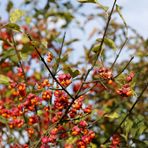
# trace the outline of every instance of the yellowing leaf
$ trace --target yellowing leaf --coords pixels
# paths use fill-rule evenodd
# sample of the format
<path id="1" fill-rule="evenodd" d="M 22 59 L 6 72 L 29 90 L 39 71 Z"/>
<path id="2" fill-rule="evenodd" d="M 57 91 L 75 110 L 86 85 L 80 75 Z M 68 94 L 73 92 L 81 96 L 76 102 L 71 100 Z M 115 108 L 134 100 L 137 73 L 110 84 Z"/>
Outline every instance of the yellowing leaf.
<path id="1" fill-rule="evenodd" d="M 19 19 L 20 21 L 20 18 L 24 15 L 24 11 L 17 9 L 16 9 L 10 13 L 10 22 L 12 23 L 16 23 Z"/>
<path id="2" fill-rule="evenodd" d="M 114 113 L 106 115 L 104 116 L 112 119 L 115 119 L 119 117 L 119 114 L 115 112 Z"/>
<path id="3" fill-rule="evenodd" d="M 93 143 L 90 143 L 91 148 L 97 148 L 97 145 Z"/>
<path id="4" fill-rule="evenodd" d="M 31 23 L 32 18 L 30 17 L 26 17 L 25 20 L 28 25 Z"/>
<path id="5" fill-rule="evenodd" d="M 44 39 L 41 41 L 43 46 L 46 48 L 48 47 L 48 42 Z"/>
<path id="6" fill-rule="evenodd" d="M 9 84 L 10 80 L 10 78 L 4 75 L 0 74 L 0 84 Z"/>
<path id="7" fill-rule="evenodd" d="M 43 114 L 43 111 L 42 110 L 38 110 L 37 112 L 37 116 L 38 114 L 39 116 Z"/>

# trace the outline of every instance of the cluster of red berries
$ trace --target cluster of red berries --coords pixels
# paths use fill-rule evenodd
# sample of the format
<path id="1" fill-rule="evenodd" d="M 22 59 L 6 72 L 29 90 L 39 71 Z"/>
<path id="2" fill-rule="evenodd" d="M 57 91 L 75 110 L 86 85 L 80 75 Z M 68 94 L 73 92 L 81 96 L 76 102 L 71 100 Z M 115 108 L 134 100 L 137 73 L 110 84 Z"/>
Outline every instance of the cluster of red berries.
<path id="1" fill-rule="evenodd" d="M 114 134 L 112 137 L 112 142 L 110 146 L 110 148 L 117 148 L 120 144 L 120 135 L 118 134 Z"/>
<path id="2" fill-rule="evenodd" d="M 58 76 L 58 80 L 63 87 L 65 87 L 70 86 L 68 85 L 72 82 L 71 79 L 72 78 L 70 74 L 59 74 Z"/>
<path id="3" fill-rule="evenodd" d="M 47 101 L 51 99 L 52 95 L 52 92 L 50 90 L 46 90 L 42 92 L 42 98 L 43 100 L 47 100 Z"/>
<path id="4" fill-rule="evenodd" d="M 4 39 L 3 40 L 2 46 L 4 50 L 6 50 L 10 48 L 11 46 L 8 41 L 11 41 L 11 37 L 10 33 L 5 30 L 1 31 L 0 32 L 0 38 Z"/>
<path id="5" fill-rule="evenodd" d="M 50 62 L 52 61 L 53 57 L 52 53 L 50 52 L 48 52 L 47 58 L 47 62 L 51 63 Z"/>
<path id="6" fill-rule="evenodd" d="M 38 119 L 37 115 L 35 115 L 30 117 L 29 116 L 28 123 L 30 125 L 34 125 L 32 124 L 38 123 Z"/>
<path id="7" fill-rule="evenodd" d="M 74 102 L 71 109 L 70 108 L 68 115 L 70 116 L 68 117 L 74 118 L 78 115 L 80 115 L 78 114 L 82 115 L 82 113 L 90 114 L 92 111 L 92 106 L 90 105 L 83 107 L 82 104 L 83 106 L 84 97 L 82 96 L 80 97 L 76 100 Z"/>
<path id="8" fill-rule="evenodd" d="M 108 80 L 112 78 L 113 77 L 112 70 L 108 68 L 102 67 L 101 68 L 97 68 L 94 70 L 93 77 L 96 78 L 104 78 L 102 79 Z"/>
<path id="9" fill-rule="evenodd" d="M 81 82 L 78 82 L 73 85 L 73 90 L 75 93 L 79 90 L 81 86 Z M 82 91 L 88 88 L 90 88 L 90 85 L 88 84 L 84 84 L 81 90 Z"/>
<path id="10" fill-rule="evenodd" d="M 69 99 L 67 95 L 64 91 L 60 90 L 56 90 L 54 93 L 55 98 L 54 103 L 55 110 L 56 109 L 60 111 L 61 111 L 68 106 L 69 102 L 68 99 Z"/>
<path id="11" fill-rule="evenodd" d="M 128 84 L 126 84 L 121 87 L 123 88 L 121 88 L 116 91 L 117 93 L 118 94 L 122 96 L 123 97 L 128 97 L 132 95 L 132 91 L 130 85 Z"/>
<path id="12" fill-rule="evenodd" d="M 5 107 L 1 106 L 0 107 L 0 115 L 3 117 L 8 118 L 6 119 L 12 118 L 16 119 L 15 118 L 22 115 L 24 113 L 20 110 L 18 109 L 20 108 L 15 107 L 11 109 L 6 109 Z"/>
<path id="13" fill-rule="evenodd" d="M 13 119 L 13 120 L 9 122 L 9 127 L 12 128 L 19 128 L 23 126 L 24 124 L 24 120 L 22 119 Z"/>
<path id="14" fill-rule="evenodd" d="M 62 138 L 62 139 L 67 138 L 68 134 L 67 136 L 67 132 L 65 128 L 61 125 L 58 125 L 60 126 L 53 128 L 51 131 L 50 129 L 49 136 L 43 136 L 41 140 L 42 144 L 40 148 L 44 148 L 49 147 L 50 143 L 51 144 L 55 145 L 58 140 Z"/>
<path id="15" fill-rule="evenodd" d="M 87 129 L 88 124 L 85 120 L 81 120 L 83 121 L 80 121 L 78 125 L 76 125 L 73 127 L 71 132 L 72 136 L 76 136 L 80 137 L 80 136 L 82 137 L 78 139 L 76 143 L 78 144 L 76 144 L 78 148 L 83 148 L 81 147 L 86 148 L 87 148 L 87 146 L 92 140 L 93 138 L 94 140 L 95 134 L 93 131 Z"/>
<path id="16" fill-rule="evenodd" d="M 125 79 L 126 84 L 124 84 L 121 88 L 116 90 L 117 94 L 118 94 L 124 97 L 128 97 L 132 95 L 133 93 L 130 82 L 131 82 L 134 76 L 134 74 L 132 71 Z"/>

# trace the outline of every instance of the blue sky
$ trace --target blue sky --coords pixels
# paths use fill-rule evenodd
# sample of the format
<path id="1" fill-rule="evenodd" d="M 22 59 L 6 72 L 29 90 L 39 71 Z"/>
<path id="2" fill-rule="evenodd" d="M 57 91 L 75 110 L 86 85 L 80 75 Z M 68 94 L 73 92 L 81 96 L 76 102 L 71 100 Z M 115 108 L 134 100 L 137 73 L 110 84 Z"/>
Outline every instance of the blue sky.
<path id="1" fill-rule="evenodd" d="M 148 0 L 117 0 L 117 3 L 121 6 L 123 7 L 122 13 L 128 25 L 132 26 L 134 28 L 141 34 L 146 38 L 148 38 Z M 111 6 L 111 2 L 112 4 L 113 0 L 99 0 L 101 3 L 106 4 L 109 6 Z"/>

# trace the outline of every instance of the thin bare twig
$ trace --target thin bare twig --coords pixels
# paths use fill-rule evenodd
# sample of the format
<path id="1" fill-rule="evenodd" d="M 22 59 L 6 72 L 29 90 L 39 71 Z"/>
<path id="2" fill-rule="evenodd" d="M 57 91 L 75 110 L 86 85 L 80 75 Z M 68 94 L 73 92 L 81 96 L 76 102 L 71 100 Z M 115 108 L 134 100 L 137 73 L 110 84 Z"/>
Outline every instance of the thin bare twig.
<path id="1" fill-rule="evenodd" d="M 116 62 L 119 57 L 120 54 L 128 40 L 127 37 L 126 39 L 122 45 L 119 51 L 119 52 L 116 57 L 110 69 L 114 69 L 113 68 Z"/>
<path id="2" fill-rule="evenodd" d="M 117 78 L 120 74 L 121 75 L 131 62 L 134 58 L 134 56 L 132 57 L 131 58 L 125 66 L 121 71 L 122 72 L 120 72 L 113 78 Z"/>
<path id="3" fill-rule="evenodd" d="M 64 45 L 66 33 L 65 31 L 62 42 L 60 49 L 59 58 L 58 56 L 58 61 L 57 65 L 55 69 L 54 75 L 56 75 L 58 69 L 60 64 L 61 57 L 62 51 Z"/>
<path id="4" fill-rule="evenodd" d="M 15 42 L 13 34 L 12 35 L 12 40 L 15 51 L 18 59 L 18 62 L 22 70 L 24 77 L 24 79 L 27 86 L 27 80 L 26 76 L 25 71 L 22 64 L 21 57 L 17 49 L 16 42 Z"/>
<path id="5" fill-rule="evenodd" d="M 117 0 L 114 1 L 114 2 L 110 13 L 106 24 L 104 33 L 99 47 L 98 52 L 94 61 L 90 69 L 88 69 L 88 70 L 80 87 L 75 96 L 76 99 L 79 94 L 84 84 L 84 83 L 86 80 L 89 74 L 93 69 L 96 64 L 97 61 L 102 51 L 103 44 L 105 39 L 105 35 L 106 36 L 109 25 L 111 18 L 112 15 L 114 10 L 115 5 L 117 1 Z"/>

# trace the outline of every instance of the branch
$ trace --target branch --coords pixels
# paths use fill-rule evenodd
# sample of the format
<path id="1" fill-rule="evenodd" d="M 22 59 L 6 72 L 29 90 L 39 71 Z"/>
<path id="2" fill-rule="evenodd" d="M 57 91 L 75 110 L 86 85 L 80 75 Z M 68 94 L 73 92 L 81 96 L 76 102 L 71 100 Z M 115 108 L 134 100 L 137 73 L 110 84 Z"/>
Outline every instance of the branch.
<path id="1" fill-rule="evenodd" d="M 25 71 L 22 64 L 20 55 L 17 49 L 16 42 L 15 42 L 13 34 L 12 35 L 12 40 L 15 51 L 18 59 L 18 63 L 19 63 L 23 73 L 25 82 L 27 86 L 27 79 L 25 73 Z"/>
<path id="2" fill-rule="evenodd" d="M 104 142 L 103 144 L 105 144 L 109 141 L 111 136 L 115 134 L 122 125 L 126 120 L 131 113 L 134 108 L 141 98 L 143 94 L 147 88 L 148 87 L 148 83 L 147 83 L 142 91 L 138 97 L 135 102 L 130 109 L 126 115 L 121 122 L 117 127 L 112 133 Z"/>
<path id="3" fill-rule="evenodd" d="M 116 62 L 119 57 L 120 54 L 128 40 L 127 37 L 126 39 L 122 45 L 119 51 L 119 52 L 116 57 L 110 69 L 114 69 L 113 68 Z"/>
<path id="4" fill-rule="evenodd" d="M 103 44 L 105 39 L 105 35 L 106 36 L 109 25 L 111 18 L 111 17 L 113 13 L 114 8 L 117 1 L 118 0 L 114 0 L 114 2 L 110 13 L 107 21 L 107 24 L 106 24 L 104 33 L 99 47 L 98 52 L 94 61 L 91 68 L 88 70 L 86 74 L 82 83 L 82 84 L 77 92 L 76 96 L 75 97 L 76 99 L 79 94 L 84 84 L 84 83 L 86 80 L 89 74 L 93 69 L 96 64 L 97 61 L 102 51 Z"/>
<path id="5" fill-rule="evenodd" d="M 135 57 L 131 57 L 131 59 L 129 61 L 122 70 L 122 71 L 117 74 L 114 78 L 116 78 L 121 74 L 124 72 L 124 71 L 128 66 L 134 58 Z"/>
<path id="6" fill-rule="evenodd" d="M 50 69 L 42 56 L 36 46 L 34 46 L 34 48 L 39 56 L 41 60 L 45 66 L 52 77 L 55 81 L 62 89 L 62 90 L 66 92 L 68 96 L 74 100 L 74 97 L 62 86 L 55 76 Z M 30 41 L 34 41 L 32 39 L 28 33 L 25 34 L 28 36 L 28 37 Z"/>
<path id="7" fill-rule="evenodd" d="M 65 31 L 62 42 L 60 49 L 60 51 L 58 59 L 58 63 L 55 69 L 54 76 L 56 75 L 58 68 L 60 64 L 61 57 L 62 51 L 64 44 L 66 33 Z"/>
<path id="8" fill-rule="evenodd" d="M 97 55 L 95 61 L 94 59 L 94 63 L 93 63 L 91 68 L 89 69 L 88 70 L 81 85 L 74 98 L 70 104 L 67 108 L 65 112 L 59 121 L 59 123 L 64 119 L 68 112 L 71 107 L 76 99 L 78 99 L 79 95 L 80 92 L 88 76 L 91 71 L 91 69 L 92 71 L 98 59 L 98 57 L 99 57 L 102 50 L 102 48 L 105 38 L 109 25 L 111 18 L 111 17 L 113 13 L 114 8 L 117 0 L 114 1 L 114 2 L 109 16 L 107 22 L 103 36 L 101 41 Z"/>

